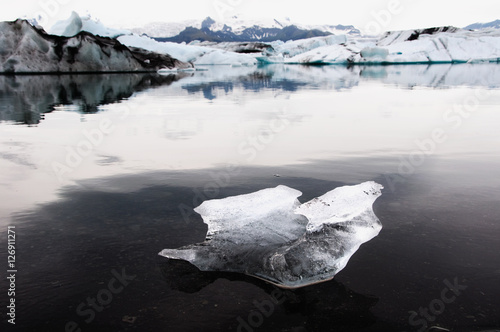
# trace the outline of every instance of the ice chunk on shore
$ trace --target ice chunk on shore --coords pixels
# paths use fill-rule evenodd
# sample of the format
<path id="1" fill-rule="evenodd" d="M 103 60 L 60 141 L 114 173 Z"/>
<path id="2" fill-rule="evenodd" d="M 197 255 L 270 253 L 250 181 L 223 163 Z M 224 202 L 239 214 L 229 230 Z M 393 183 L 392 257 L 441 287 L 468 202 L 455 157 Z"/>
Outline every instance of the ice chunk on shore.
<path id="1" fill-rule="evenodd" d="M 340 187 L 301 205 L 297 199 L 302 192 L 285 186 L 261 190 L 254 193 L 207 201 L 195 209 L 202 217 L 208 228 L 206 240 L 202 243 L 185 246 L 178 249 L 165 249 L 159 254 L 168 258 L 186 260 L 204 271 L 222 271 L 243 273 L 259 278 L 283 288 L 297 288 L 332 279 L 334 275 L 345 267 L 350 257 L 356 252 L 360 245 L 378 235 L 382 226 L 372 209 L 372 204 L 381 194 L 382 186 L 374 182 L 366 182 L 359 185 Z"/>

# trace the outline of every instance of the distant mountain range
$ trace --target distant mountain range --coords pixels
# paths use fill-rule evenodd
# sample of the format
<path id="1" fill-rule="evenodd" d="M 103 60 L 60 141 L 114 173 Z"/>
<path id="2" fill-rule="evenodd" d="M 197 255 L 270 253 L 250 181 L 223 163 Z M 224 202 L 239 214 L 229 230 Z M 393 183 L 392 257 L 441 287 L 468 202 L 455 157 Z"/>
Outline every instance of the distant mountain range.
<path id="1" fill-rule="evenodd" d="M 239 16 L 234 16 L 224 22 L 217 22 L 209 16 L 203 20 L 191 20 L 180 22 L 159 22 L 151 23 L 139 28 L 129 29 L 140 35 L 146 35 L 159 41 L 184 42 L 189 43 L 195 40 L 213 42 L 269 42 L 279 40 L 285 41 L 303 39 L 313 37 L 344 34 L 357 36 L 361 35 L 361 31 L 351 25 L 305 25 L 294 23 L 288 18 L 280 19 L 269 19 L 251 20 L 243 18 Z M 474 30 L 486 28 L 495 28 L 500 29 L 500 20 L 496 20 L 488 23 L 474 23 L 463 28 L 465 29 Z"/>
<path id="2" fill-rule="evenodd" d="M 466 26 L 465 29 L 475 30 L 480 29 L 489 28 L 493 28 L 500 29 L 500 20 L 496 20 L 491 22 L 485 23 L 476 23 Z"/>
<path id="3" fill-rule="evenodd" d="M 159 41 L 184 42 L 188 43 L 194 40 L 216 42 L 250 42 L 254 41 L 265 42 L 269 42 L 277 40 L 295 40 L 334 34 L 339 34 L 360 35 L 360 31 L 351 25 L 347 26 L 343 25 L 317 25 L 311 26 L 295 24 L 287 18 L 280 20 L 275 19 L 251 20 L 246 20 L 235 16 L 226 22 L 222 23 L 217 22 L 209 17 L 201 21 L 192 20 L 179 23 L 151 23 L 140 28 L 130 29 L 135 33 L 147 35 Z"/>

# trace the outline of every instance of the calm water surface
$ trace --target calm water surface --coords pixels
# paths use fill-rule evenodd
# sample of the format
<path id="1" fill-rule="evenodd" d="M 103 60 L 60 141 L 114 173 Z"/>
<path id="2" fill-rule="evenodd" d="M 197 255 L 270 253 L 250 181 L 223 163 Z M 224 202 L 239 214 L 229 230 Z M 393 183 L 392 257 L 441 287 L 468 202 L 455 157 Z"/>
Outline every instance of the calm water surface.
<path id="1" fill-rule="evenodd" d="M 454 331 L 482 331 L 500 329 L 500 109 L 500 66 L 496 64 L 475 65 L 389 66 L 356 67 L 328 66 L 207 67 L 205 71 L 172 76 L 142 75 L 0 76 L 0 260 L 7 271 L 7 226 L 16 226 L 16 326 L 10 325 L 2 309 L 2 331 L 247 331 L 422 331 L 439 327 Z M 257 280 L 236 274 L 200 273 L 190 266 L 156 256 L 160 250 L 203 241 L 207 227 L 192 209 L 205 200 L 246 193 L 283 184 L 303 191 L 302 203 L 340 185 L 356 184 L 371 179 L 386 187 L 373 208 L 384 226 L 379 236 L 362 246 L 335 280 L 294 291 L 279 291 Z M 0 306 L 6 308 L 8 283 L 2 280 Z"/>

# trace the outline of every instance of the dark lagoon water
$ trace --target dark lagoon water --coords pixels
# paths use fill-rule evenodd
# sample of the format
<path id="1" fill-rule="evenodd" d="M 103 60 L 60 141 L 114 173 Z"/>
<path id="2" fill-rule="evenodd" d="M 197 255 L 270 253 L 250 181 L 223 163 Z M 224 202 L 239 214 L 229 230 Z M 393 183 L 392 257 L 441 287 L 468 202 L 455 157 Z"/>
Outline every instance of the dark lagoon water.
<path id="1" fill-rule="evenodd" d="M 247 67 L 208 66 L 205 71 L 174 76 L 130 75 L 0 76 L 0 258 L 3 276 L 8 275 L 7 226 L 15 226 L 15 325 L 8 323 L 9 279 L 1 278 L 2 331 L 464 331 L 500 331 L 500 66 L 496 64 L 458 65 L 345 67 L 341 66 L 313 67 L 287 66 Z M 258 280 L 237 274 L 200 272 L 188 264 L 168 260 L 157 255 L 160 250 L 203 241 L 207 227 L 192 209 L 205 200 L 246 193 L 283 184 L 303 191 L 302 203 L 341 185 L 356 184 L 371 179 L 386 187 L 373 208 L 384 226 L 379 236 L 364 244 L 334 280 L 293 291 L 280 290 Z"/>

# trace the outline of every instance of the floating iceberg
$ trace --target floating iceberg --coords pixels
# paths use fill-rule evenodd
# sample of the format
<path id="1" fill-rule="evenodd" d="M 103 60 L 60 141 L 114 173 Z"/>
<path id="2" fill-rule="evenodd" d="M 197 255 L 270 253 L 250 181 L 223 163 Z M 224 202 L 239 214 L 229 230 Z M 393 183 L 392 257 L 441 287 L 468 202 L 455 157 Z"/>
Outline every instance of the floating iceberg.
<path id="1" fill-rule="evenodd" d="M 271 43 L 276 52 L 282 54 L 286 57 L 292 57 L 320 47 L 335 45 L 345 44 L 347 41 L 347 35 L 331 35 L 324 37 L 316 37 L 285 42 L 279 41 Z"/>
<path id="2" fill-rule="evenodd" d="M 388 52 L 387 63 L 453 63 L 476 62 L 496 62 L 500 61 L 500 30 L 469 31 L 452 27 L 443 27 L 406 31 L 387 32 L 377 43 L 379 47 L 387 49 Z"/>
<path id="3" fill-rule="evenodd" d="M 156 71 L 162 68 L 188 68 L 194 65 L 182 62 L 167 55 L 154 53 L 143 49 L 126 47 L 115 39 L 100 37 L 84 31 L 73 37 L 65 37 L 46 34 L 44 30 L 33 27 L 28 21 L 19 19 L 13 22 L 0 22 L 0 73 L 41 73 L 64 72 L 135 72 Z M 64 30 L 70 34 L 75 31 L 72 27 Z"/>
<path id="4" fill-rule="evenodd" d="M 252 55 L 239 53 L 208 47 L 193 45 L 178 44 L 171 42 L 159 42 L 146 36 L 130 35 L 123 35 L 118 38 L 119 41 L 125 45 L 131 47 L 137 47 L 150 50 L 158 53 L 167 54 L 182 61 L 192 63 L 196 65 L 240 65 L 249 66 L 257 64 L 256 58 Z"/>
<path id="5" fill-rule="evenodd" d="M 424 29 L 387 32 L 378 39 L 338 36 L 337 40 L 327 37 L 312 38 L 304 41 L 298 41 L 280 44 L 272 44 L 276 52 L 257 58 L 261 63 L 314 64 L 395 64 L 438 63 L 491 62 L 500 62 L 500 30 L 496 29 L 474 31 L 470 31 L 452 27 L 440 27 Z"/>
<path id="6" fill-rule="evenodd" d="M 345 267 L 349 259 L 362 244 L 377 236 L 382 227 L 372 208 L 374 202 L 381 194 L 382 186 L 374 182 L 366 182 L 358 185 L 339 187 L 302 205 L 296 198 L 302 195 L 300 191 L 282 185 L 248 194 L 206 201 L 194 210 L 202 216 L 209 229 L 204 242 L 186 246 L 176 249 L 165 249 L 158 254 L 167 258 L 188 261 L 203 271 L 221 271 L 242 273 L 259 278 L 283 288 L 297 288 L 329 280 L 337 273 Z"/>

